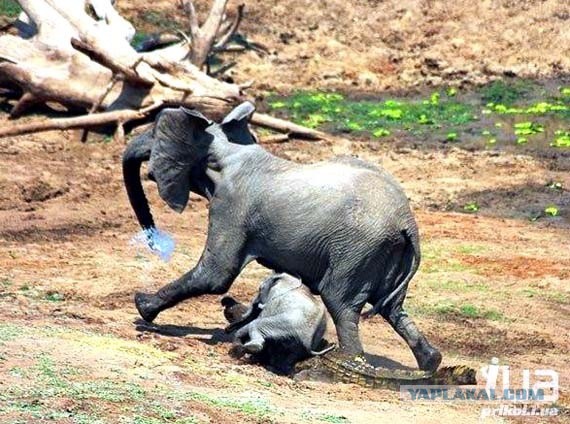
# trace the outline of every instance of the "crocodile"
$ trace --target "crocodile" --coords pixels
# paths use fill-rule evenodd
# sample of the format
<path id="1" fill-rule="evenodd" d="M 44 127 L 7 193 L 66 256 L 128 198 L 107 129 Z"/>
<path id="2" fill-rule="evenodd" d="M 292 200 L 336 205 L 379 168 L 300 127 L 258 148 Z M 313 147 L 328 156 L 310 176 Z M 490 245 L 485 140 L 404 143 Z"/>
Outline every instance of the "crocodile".
<path id="1" fill-rule="evenodd" d="M 338 349 L 336 349 L 324 355 L 315 356 L 296 364 L 293 376 L 294 380 L 316 380 L 326 382 L 337 382 L 357 384 L 367 388 L 399 390 L 401 385 L 476 385 L 476 371 L 472 368 L 462 365 L 442 367 L 434 372 L 429 371 L 402 369 L 391 369 L 380 367 L 375 367 L 368 362 L 363 355 L 353 356 L 347 354 Z"/>

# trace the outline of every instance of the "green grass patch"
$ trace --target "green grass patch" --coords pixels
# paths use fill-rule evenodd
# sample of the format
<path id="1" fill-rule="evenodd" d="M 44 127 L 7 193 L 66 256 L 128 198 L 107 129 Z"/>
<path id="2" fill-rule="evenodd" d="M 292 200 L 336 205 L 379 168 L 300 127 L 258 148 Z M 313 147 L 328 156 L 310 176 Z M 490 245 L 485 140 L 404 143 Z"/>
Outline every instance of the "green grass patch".
<path id="1" fill-rule="evenodd" d="M 316 421 L 335 424 L 350 423 L 347 417 L 339 415 L 324 413 L 318 413 L 308 410 L 303 412 L 301 416 L 303 420 L 309 421 L 311 422 Z"/>
<path id="2" fill-rule="evenodd" d="M 243 413 L 249 415 L 261 418 L 267 417 L 272 411 L 272 409 L 268 401 L 261 399 L 255 399 L 239 400 L 226 397 L 218 397 L 207 394 L 196 392 L 190 392 L 186 395 L 191 399 L 213 406 L 226 409 L 232 409 Z"/>
<path id="3" fill-rule="evenodd" d="M 465 265 L 461 261 L 454 257 L 456 253 L 454 249 L 440 243 L 428 243 L 423 243 L 421 252 L 422 258 L 422 264 L 420 268 L 421 271 L 427 274 L 449 272 L 463 272 L 476 273 L 476 269 L 470 266 Z"/>
<path id="4" fill-rule="evenodd" d="M 390 99 L 382 101 L 349 99 L 340 94 L 334 93 L 312 92 L 299 91 L 287 98 L 272 98 L 269 103 L 273 110 L 285 109 L 294 121 L 311 128 L 328 127 L 334 130 L 348 132 L 365 132 L 377 137 L 382 137 L 390 134 L 390 128 L 403 128 L 411 131 L 448 125 L 462 125 L 475 119 L 472 106 L 457 101 L 452 97 L 435 92 L 428 99 L 412 100 L 398 100 Z"/>
<path id="5" fill-rule="evenodd" d="M 421 315 L 436 316 L 454 318 L 483 319 L 493 321 L 501 321 L 505 320 L 505 316 L 499 311 L 495 309 L 488 309 L 468 303 L 462 304 L 449 300 L 443 300 L 433 304 L 426 304 L 410 305 L 410 310 Z"/>
<path id="6" fill-rule="evenodd" d="M 200 421 L 195 417 L 183 417 L 177 419 L 173 417 L 169 418 L 161 417 L 155 417 L 140 415 L 136 415 L 133 417 L 124 417 L 118 422 L 121 424 L 162 424 L 166 423 L 179 424 L 198 424 Z"/>
<path id="7" fill-rule="evenodd" d="M 484 86 L 479 90 L 482 101 L 486 103 L 493 102 L 491 103 L 512 104 L 520 101 L 537 89 L 537 85 L 532 82 L 533 81 L 517 79 L 512 81 L 498 80 Z"/>
<path id="8" fill-rule="evenodd" d="M 463 254 L 470 255 L 475 255 L 483 253 L 489 250 L 488 249 L 487 247 L 483 245 L 471 244 L 462 244 L 457 247 L 456 251 Z"/>
<path id="9" fill-rule="evenodd" d="M 525 297 L 530 298 L 535 298 L 544 300 L 549 302 L 561 304 L 565 305 L 570 303 L 570 294 L 568 293 L 543 288 L 539 289 L 535 288 L 526 288 L 519 291 L 519 294 Z"/>
<path id="10" fill-rule="evenodd" d="M 425 281 L 424 284 L 437 292 L 438 290 L 447 291 L 456 293 L 459 292 L 486 292 L 489 290 L 489 286 L 483 282 L 473 281 L 475 282 L 448 279 L 430 278 Z"/>
<path id="11" fill-rule="evenodd" d="M 52 302 L 60 302 L 65 300 L 65 296 L 63 294 L 56 292 L 52 291 L 48 291 L 45 296 L 45 300 Z"/>
<path id="12" fill-rule="evenodd" d="M 458 260 L 451 258 L 446 259 L 436 260 L 425 260 L 421 268 L 422 271 L 429 274 L 433 273 L 452 272 L 463 272 L 476 273 L 474 267 L 467 266 L 462 263 Z"/>
<path id="13" fill-rule="evenodd" d="M 18 16 L 22 10 L 19 4 L 14 0 L 0 0 L 0 15 L 2 15 L 10 17 L 14 17 L 14 18 Z"/>
<path id="14" fill-rule="evenodd" d="M 13 340 L 26 333 L 25 328 L 18 326 L 10 324 L 0 324 L 0 343 L 9 341 Z"/>
<path id="15" fill-rule="evenodd" d="M 326 131 L 348 133 L 378 139 L 390 136 L 412 135 L 426 141 L 445 142 L 471 147 L 475 144 L 484 149 L 495 148 L 505 144 L 546 148 L 554 147 L 559 148 L 570 147 L 570 135 L 567 130 L 570 119 L 570 97 L 565 90 L 554 89 L 526 80 L 515 79 L 494 82 L 474 92 L 460 92 L 443 89 L 416 97 L 351 98 L 335 92 L 298 91 L 286 97 L 272 96 L 267 102 L 273 111 L 279 111 L 298 124 Z M 465 211 L 478 212 L 477 204 L 467 204 Z M 483 128 L 487 123 L 493 128 Z"/>

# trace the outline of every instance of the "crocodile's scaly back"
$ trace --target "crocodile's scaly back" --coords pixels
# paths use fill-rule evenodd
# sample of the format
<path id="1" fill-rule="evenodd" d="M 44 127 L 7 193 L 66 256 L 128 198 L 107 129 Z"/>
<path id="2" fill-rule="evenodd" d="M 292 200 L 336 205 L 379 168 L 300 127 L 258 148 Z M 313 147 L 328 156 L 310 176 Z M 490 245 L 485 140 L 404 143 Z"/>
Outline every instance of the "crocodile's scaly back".
<path id="1" fill-rule="evenodd" d="M 475 370 L 466 366 L 444 367 L 435 372 L 416 370 L 404 370 L 390 369 L 372 366 L 361 356 L 352 357 L 336 350 L 326 355 L 311 358 L 301 363 L 297 364 L 295 378 L 302 379 L 349 383 L 357 384 L 365 387 L 398 390 L 401 385 L 465 385 L 476 384 Z"/>

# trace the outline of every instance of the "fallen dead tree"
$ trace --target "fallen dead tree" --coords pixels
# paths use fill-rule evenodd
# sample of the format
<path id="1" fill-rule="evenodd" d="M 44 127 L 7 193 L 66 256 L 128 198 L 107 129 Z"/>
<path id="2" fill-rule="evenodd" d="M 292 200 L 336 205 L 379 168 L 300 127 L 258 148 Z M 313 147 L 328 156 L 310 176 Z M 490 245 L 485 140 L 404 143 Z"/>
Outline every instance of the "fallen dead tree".
<path id="1" fill-rule="evenodd" d="M 0 137 L 57 129 L 80 128 L 114 127 L 116 137 L 123 138 L 126 124 L 143 123 L 151 119 L 161 108 L 181 106 L 198 109 L 214 118 L 221 116 L 246 97 L 240 86 L 220 81 L 202 72 L 210 54 L 223 50 L 238 27 L 243 15 L 243 6 L 238 7 L 234 20 L 229 20 L 224 13 L 228 0 L 214 0 L 210 13 L 201 27 L 191 0 L 182 1 L 190 21 L 190 35 L 175 44 L 147 52 L 137 52 L 129 43 L 136 30 L 115 10 L 110 0 L 18 0 L 25 13 L 12 25 L 18 29 L 18 34 L 6 33 L 0 36 L 0 87 L 9 89 L 18 98 L 10 113 L 12 120 L 20 117 L 32 107 L 41 104 L 57 103 L 75 111 L 84 111 L 86 115 L 64 118 L 29 120 L 0 128 Z M 313 139 L 323 138 L 323 133 L 257 113 L 251 123 L 298 137 Z"/>

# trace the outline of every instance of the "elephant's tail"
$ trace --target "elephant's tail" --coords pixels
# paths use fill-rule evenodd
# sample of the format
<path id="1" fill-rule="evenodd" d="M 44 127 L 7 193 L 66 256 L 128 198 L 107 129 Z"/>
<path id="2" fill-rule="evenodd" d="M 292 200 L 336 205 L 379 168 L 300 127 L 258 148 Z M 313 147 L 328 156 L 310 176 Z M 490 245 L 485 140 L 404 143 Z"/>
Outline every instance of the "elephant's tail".
<path id="1" fill-rule="evenodd" d="M 139 223 L 144 230 L 153 229 L 155 226 L 148 202 L 143 189 L 140 176 L 140 170 L 143 161 L 148 161 L 150 157 L 152 140 L 150 130 L 133 139 L 127 147 L 123 155 L 122 165 L 124 182 L 131 205 L 137 217 Z"/>
<path id="2" fill-rule="evenodd" d="M 415 274 L 420 264 L 420 258 L 419 237 L 417 231 L 402 230 L 402 235 L 405 241 L 405 247 L 400 262 L 397 266 L 400 272 L 396 274 L 397 278 L 393 285 L 394 289 L 386 296 L 378 300 L 371 309 L 362 314 L 363 319 L 369 318 L 379 313 L 400 293 L 406 290 L 409 283 Z"/>

